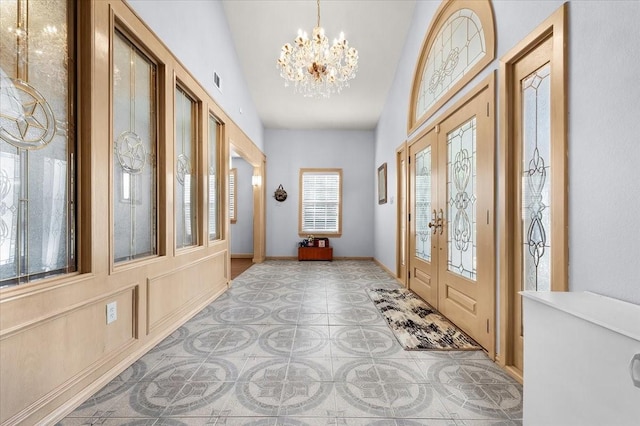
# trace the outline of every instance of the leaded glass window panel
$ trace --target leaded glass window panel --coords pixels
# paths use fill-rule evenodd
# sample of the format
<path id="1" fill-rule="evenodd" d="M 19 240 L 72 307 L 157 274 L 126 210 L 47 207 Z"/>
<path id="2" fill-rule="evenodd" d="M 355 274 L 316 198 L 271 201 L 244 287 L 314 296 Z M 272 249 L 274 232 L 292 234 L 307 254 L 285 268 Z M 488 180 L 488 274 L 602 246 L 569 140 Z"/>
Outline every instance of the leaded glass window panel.
<path id="1" fill-rule="evenodd" d="M 476 220 L 477 195 L 476 180 L 476 118 L 474 117 L 447 134 L 447 201 L 448 205 L 447 222 L 448 270 L 456 274 L 475 281 L 477 272 L 476 267 L 476 249 L 477 243 Z"/>
<path id="2" fill-rule="evenodd" d="M 522 228 L 523 284 L 524 290 L 549 291 L 551 280 L 551 258 L 550 231 L 552 207 L 550 190 L 551 186 L 550 153 L 550 63 L 542 67 L 521 81 L 523 121 L 522 174 Z"/>
<path id="3" fill-rule="evenodd" d="M 175 173 L 176 178 L 175 203 L 176 247 L 180 248 L 197 245 L 197 181 L 195 177 L 196 165 L 196 102 L 180 88 L 177 87 L 175 93 L 176 136 L 175 143 L 176 168 Z"/>
<path id="4" fill-rule="evenodd" d="M 428 53 L 421 80 L 415 112 L 415 120 L 419 119 L 434 104 L 477 63 L 486 55 L 487 50 L 484 32 L 481 21 L 476 13 L 469 9 L 460 9 L 451 14 L 441 27 Z"/>
<path id="5" fill-rule="evenodd" d="M 157 182 L 156 157 L 157 149 L 156 122 L 157 118 L 156 111 L 156 65 L 121 33 L 116 30 L 114 39 L 112 80 L 113 84 L 113 166 L 114 258 L 115 262 L 122 262 L 157 254 L 157 210 Z"/>
<path id="6" fill-rule="evenodd" d="M 220 207 L 218 202 L 220 191 L 217 176 L 219 176 L 218 154 L 219 146 L 218 140 L 219 132 L 219 122 L 210 114 L 209 121 L 208 162 L 208 179 L 209 207 L 208 205 L 209 216 L 208 220 L 209 226 L 209 240 L 215 240 L 220 238 L 220 225 L 219 216 Z"/>
<path id="7" fill-rule="evenodd" d="M 73 19 L 73 9 L 68 1 L 1 0 L 0 5 L 0 287 L 19 284 L 55 275 L 74 271 L 76 267 L 75 252 L 74 173 L 74 121 L 72 91 L 74 84 L 70 44 L 74 29 L 68 25 Z"/>
<path id="8" fill-rule="evenodd" d="M 415 239 L 415 256 L 426 261 L 431 261 L 431 230 L 428 223 L 432 220 L 431 212 L 432 208 L 432 164 L 431 145 L 426 148 L 415 155 L 415 210 L 416 214 L 415 225 L 416 238 Z"/>

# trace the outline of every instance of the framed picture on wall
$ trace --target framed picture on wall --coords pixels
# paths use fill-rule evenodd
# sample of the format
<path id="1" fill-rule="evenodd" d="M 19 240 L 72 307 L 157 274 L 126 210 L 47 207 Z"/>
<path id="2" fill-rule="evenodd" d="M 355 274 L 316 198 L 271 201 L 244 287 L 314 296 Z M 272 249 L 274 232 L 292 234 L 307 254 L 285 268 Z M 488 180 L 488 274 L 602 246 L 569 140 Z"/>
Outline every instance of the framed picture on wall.
<path id="1" fill-rule="evenodd" d="M 378 169 L 378 204 L 383 204 L 387 203 L 387 164 L 385 161 Z"/>

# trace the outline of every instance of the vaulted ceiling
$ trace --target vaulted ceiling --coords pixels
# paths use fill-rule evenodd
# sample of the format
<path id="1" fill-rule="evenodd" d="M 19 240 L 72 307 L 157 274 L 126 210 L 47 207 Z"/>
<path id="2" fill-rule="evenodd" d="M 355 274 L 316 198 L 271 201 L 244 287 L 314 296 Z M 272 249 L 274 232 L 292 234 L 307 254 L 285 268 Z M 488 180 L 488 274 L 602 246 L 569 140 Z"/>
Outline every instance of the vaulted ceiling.
<path id="1" fill-rule="evenodd" d="M 295 92 L 292 86 L 286 87 L 275 64 L 283 44 L 293 42 L 299 28 L 311 34 L 317 18 L 317 8 L 315 0 L 224 0 L 223 4 L 241 66 L 250 92 L 260 117 L 267 128 L 310 129 L 373 129 L 377 123 L 394 76 L 415 6 L 415 0 L 325 0 L 320 3 L 321 24 L 330 40 L 337 37 L 342 30 L 350 45 L 359 50 L 359 67 L 356 77 L 341 94 L 335 94 L 328 98 L 306 98 Z"/>

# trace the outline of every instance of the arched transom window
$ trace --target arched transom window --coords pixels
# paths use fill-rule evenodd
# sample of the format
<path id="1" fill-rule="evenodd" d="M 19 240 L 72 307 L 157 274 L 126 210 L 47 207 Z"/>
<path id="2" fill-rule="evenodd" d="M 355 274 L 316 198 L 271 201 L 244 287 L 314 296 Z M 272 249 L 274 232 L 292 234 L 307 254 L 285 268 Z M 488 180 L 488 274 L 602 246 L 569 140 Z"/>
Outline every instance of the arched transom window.
<path id="1" fill-rule="evenodd" d="M 493 60 L 495 44 L 493 22 L 493 14 L 489 0 L 476 1 L 462 0 L 445 0 L 436 13 L 423 43 L 422 51 L 415 71 L 409 120 L 409 131 L 411 132 L 428 119 L 432 114 Z"/>

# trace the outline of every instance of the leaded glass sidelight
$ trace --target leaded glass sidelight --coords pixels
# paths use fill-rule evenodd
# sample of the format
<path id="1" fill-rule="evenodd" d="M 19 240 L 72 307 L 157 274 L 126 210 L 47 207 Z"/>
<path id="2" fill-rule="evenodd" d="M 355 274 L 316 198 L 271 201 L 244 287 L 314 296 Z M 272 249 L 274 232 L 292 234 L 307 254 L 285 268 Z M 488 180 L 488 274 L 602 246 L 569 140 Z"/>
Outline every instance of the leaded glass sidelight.
<path id="1" fill-rule="evenodd" d="M 114 232 L 113 241 L 115 262 L 122 262 L 157 254 L 157 213 L 156 168 L 157 136 L 156 65 L 117 30 L 114 37 L 112 78 L 113 84 L 113 193 Z"/>
<path id="2" fill-rule="evenodd" d="M 19 284 L 59 274 L 75 271 L 74 146 L 74 135 L 73 89 L 75 84 L 72 66 L 73 9 L 68 1 L 2 0 L 0 4 L 0 287 Z"/>
<path id="3" fill-rule="evenodd" d="M 415 224 L 415 256 L 426 261 L 431 261 L 431 230 L 428 223 L 432 220 L 432 177 L 431 172 L 432 170 L 431 145 L 415 155 L 415 213 L 416 217 Z"/>
<path id="4" fill-rule="evenodd" d="M 476 280 L 476 251 L 477 243 L 476 220 L 477 199 L 476 176 L 476 118 L 474 117 L 447 134 L 447 219 L 448 271 L 472 280 Z"/>
<path id="5" fill-rule="evenodd" d="M 550 64 L 542 67 L 521 81 L 523 126 L 522 169 L 522 229 L 523 243 L 522 258 L 523 290 L 550 291 L 551 271 L 550 263 L 551 251 L 549 234 L 552 208 L 550 201 L 551 176 L 550 171 Z"/>
<path id="6" fill-rule="evenodd" d="M 197 244 L 197 188 L 195 156 L 196 152 L 196 102 L 187 94 L 181 88 L 177 87 L 175 93 L 175 115 L 176 119 L 175 156 L 175 205 L 176 247 L 183 248 Z"/>
<path id="7" fill-rule="evenodd" d="M 219 148 L 219 130 L 220 126 L 218 122 L 211 114 L 209 117 L 209 125 L 208 130 L 209 134 L 208 147 L 208 184 L 209 204 L 208 208 L 209 216 L 208 220 L 209 226 L 209 240 L 221 239 L 219 214 L 220 208 L 218 201 L 220 198 L 219 178 L 218 180 L 219 172 L 218 156 Z"/>

